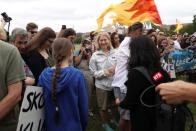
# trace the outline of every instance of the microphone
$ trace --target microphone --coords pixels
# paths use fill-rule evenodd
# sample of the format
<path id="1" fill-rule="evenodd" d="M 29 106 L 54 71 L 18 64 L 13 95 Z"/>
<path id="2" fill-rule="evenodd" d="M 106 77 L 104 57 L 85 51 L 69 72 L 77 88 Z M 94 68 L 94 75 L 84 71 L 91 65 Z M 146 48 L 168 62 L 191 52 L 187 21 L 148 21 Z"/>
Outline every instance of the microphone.
<path id="1" fill-rule="evenodd" d="M 161 72 L 157 72 L 152 76 L 154 77 L 152 77 L 155 82 L 156 82 L 162 79 L 163 78 L 163 74 L 162 76 Z"/>
<path id="2" fill-rule="evenodd" d="M 156 82 L 160 81 L 163 77 L 162 73 L 160 71 L 155 73 L 154 74 L 151 79 L 149 75 L 148 74 L 148 79 L 152 85 L 147 88 L 142 92 L 140 96 L 140 100 L 141 104 L 145 106 L 146 107 L 151 108 L 156 107 L 162 104 L 162 102 L 155 103 L 154 105 L 150 105 L 145 103 L 143 100 L 144 94 L 151 90 L 152 89 L 153 91 L 156 85 L 153 83 Z M 160 100 L 161 102 L 161 99 Z"/>

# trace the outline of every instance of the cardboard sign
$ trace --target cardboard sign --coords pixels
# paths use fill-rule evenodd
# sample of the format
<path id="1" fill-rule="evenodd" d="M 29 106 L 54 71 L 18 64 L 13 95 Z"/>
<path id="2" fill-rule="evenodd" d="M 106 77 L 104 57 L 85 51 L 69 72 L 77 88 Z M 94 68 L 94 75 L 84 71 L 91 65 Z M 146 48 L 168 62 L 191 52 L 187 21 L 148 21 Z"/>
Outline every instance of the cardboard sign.
<path id="1" fill-rule="evenodd" d="M 161 60 L 162 64 L 162 68 L 166 71 L 167 71 L 168 75 L 169 73 L 170 78 L 176 78 L 176 75 L 175 66 L 172 58 L 170 57 L 169 59 L 168 57 L 166 61 L 163 57 Z"/>
<path id="2" fill-rule="evenodd" d="M 22 101 L 22 106 L 20 111 L 19 122 L 18 121 L 17 131 L 44 131 L 44 125 L 43 127 L 44 121 L 44 107 L 43 92 L 41 87 L 29 86 L 27 86 L 24 96 L 23 103 Z"/>
<path id="3" fill-rule="evenodd" d="M 170 78 L 176 78 L 176 74 L 174 64 L 172 63 L 165 63 L 163 64 L 162 65 L 163 69 L 165 69 L 168 73 L 170 76 Z"/>

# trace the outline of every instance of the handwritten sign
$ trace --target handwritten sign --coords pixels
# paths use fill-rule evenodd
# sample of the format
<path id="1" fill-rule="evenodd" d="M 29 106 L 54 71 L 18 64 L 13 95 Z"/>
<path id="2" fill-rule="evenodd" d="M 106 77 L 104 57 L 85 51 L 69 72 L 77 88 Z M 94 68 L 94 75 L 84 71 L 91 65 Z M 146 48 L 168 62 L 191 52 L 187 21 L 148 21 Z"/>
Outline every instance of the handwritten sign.
<path id="1" fill-rule="evenodd" d="M 43 92 L 41 87 L 29 86 L 27 86 L 24 96 L 20 113 L 18 125 L 17 127 L 17 131 L 44 131 L 44 107 Z"/>

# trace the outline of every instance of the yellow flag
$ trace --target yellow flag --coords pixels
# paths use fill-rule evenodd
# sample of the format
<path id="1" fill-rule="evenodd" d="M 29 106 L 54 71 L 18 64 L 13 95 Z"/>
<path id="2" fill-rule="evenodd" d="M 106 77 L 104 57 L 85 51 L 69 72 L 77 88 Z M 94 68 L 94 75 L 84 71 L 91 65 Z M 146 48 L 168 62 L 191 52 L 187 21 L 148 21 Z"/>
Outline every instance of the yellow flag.
<path id="1" fill-rule="evenodd" d="M 98 28 L 96 31 L 99 32 L 102 28 L 103 23 L 105 15 L 112 10 L 112 9 L 113 8 L 111 4 L 110 7 L 105 10 L 99 17 L 97 20 Z"/>
<path id="2" fill-rule="evenodd" d="M 132 5 L 133 7 L 134 3 L 138 0 L 125 0 L 125 1 L 120 3 L 120 4 L 111 5 L 101 14 L 97 20 L 98 28 L 96 31 L 99 32 L 102 28 L 103 23 L 105 15 L 109 13 L 110 12 L 112 12 L 116 15 L 114 16 L 109 17 L 113 19 L 113 24 L 117 22 L 120 24 L 127 25 L 127 26 L 133 23 L 130 19 L 132 15 L 133 15 L 135 11 L 131 12 L 132 13 L 125 11 L 128 10 Z"/>
<path id="3" fill-rule="evenodd" d="M 160 17 L 155 3 L 154 0 L 124 0 L 124 1 L 118 4 L 112 5 L 109 6 L 100 16 L 97 20 L 98 27 L 97 31 L 99 32 L 102 28 L 103 23 L 105 15 L 109 13 L 110 12 L 112 12 L 116 15 L 109 17 L 113 20 L 113 24 L 118 23 L 124 25 L 129 26 L 135 22 L 140 21 L 140 22 L 151 21 L 157 24 L 163 25 L 162 24 L 161 19 Z"/>
<path id="4" fill-rule="evenodd" d="M 179 34 L 179 32 L 183 27 L 182 23 L 177 19 L 176 20 L 176 28 L 174 32 L 178 32 L 176 33 Z"/>

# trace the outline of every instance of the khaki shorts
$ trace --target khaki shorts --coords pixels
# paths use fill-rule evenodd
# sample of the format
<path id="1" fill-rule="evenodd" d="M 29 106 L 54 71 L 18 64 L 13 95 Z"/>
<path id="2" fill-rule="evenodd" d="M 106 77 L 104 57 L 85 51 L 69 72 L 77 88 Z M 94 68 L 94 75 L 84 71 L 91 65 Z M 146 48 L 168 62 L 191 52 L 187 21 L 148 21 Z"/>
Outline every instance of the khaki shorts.
<path id="1" fill-rule="evenodd" d="M 100 110 L 107 110 L 111 105 L 112 107 L 112 102 L 115 100 L 113 90 L 112 91 L 108 91 L 98 88 L 96 88 L 96 93 L 98 106 Z"/>

